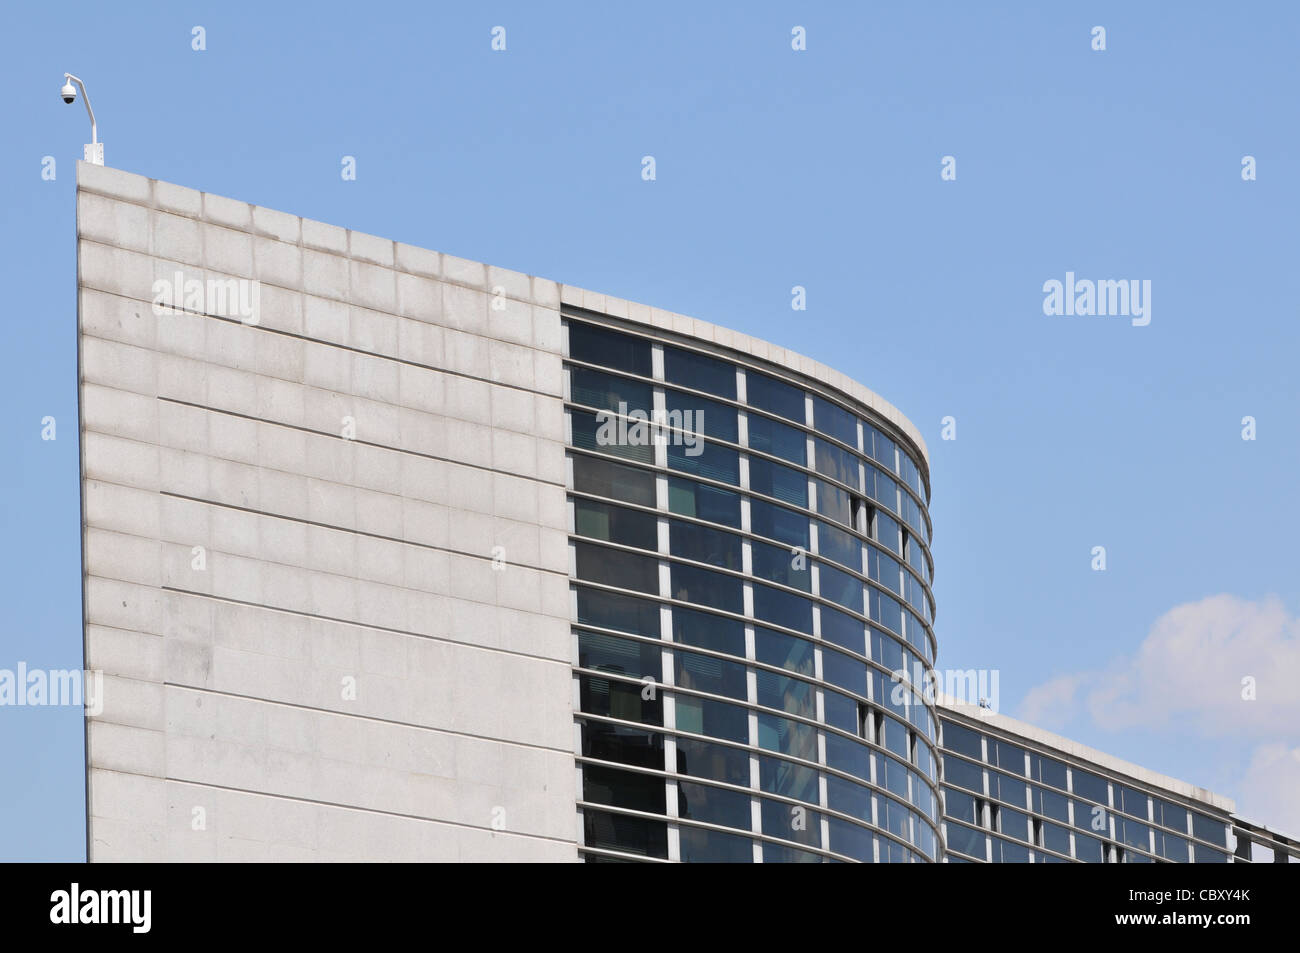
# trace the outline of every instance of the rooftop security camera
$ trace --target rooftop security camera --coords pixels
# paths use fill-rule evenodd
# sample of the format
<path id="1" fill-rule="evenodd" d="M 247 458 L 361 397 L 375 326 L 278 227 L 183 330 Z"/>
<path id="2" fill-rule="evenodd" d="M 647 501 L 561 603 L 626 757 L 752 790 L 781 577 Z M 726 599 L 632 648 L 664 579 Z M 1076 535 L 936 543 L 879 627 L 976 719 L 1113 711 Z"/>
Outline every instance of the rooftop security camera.
<path id="1" fill-rule="evenodd" d="M 65 103 L 71 104 L 75 101 L 77 94 L 77 86 L 81 89 L 92 129 L 92 136 L 91 143 L 84 145 L 84 157 L 86 162 L 102 166 L 104 164 L 103 145 L 98 139 L 96 120 L 85 85 L 79 77 L 65 72 L 65 82 L 61 89 L 61 97 Z"/>

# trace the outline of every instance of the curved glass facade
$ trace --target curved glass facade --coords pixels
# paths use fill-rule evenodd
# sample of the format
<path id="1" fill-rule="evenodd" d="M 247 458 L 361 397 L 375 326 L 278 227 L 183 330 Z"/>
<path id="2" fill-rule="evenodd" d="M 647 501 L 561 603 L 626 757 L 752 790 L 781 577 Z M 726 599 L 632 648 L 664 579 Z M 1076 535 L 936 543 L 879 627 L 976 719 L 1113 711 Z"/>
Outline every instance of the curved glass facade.
<path id="1" fill-rule="evenodd" d="M 584 857 L 589 860 L 930 862 L 941 859 L 937 712 L 913 687 L 934 664 L 932 567 L 924 460 L 907 439 L 852 398 L 788 371 L 647 328 L 617 328 L 591 312 L 565 312 L 565 368 L 576 708 Z"/>

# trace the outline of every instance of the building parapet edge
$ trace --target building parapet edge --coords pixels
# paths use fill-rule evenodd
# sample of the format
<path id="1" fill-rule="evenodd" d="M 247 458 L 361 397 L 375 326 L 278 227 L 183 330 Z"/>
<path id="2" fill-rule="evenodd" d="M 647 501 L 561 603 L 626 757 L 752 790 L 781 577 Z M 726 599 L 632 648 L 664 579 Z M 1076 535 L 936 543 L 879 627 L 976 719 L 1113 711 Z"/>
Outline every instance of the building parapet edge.
<path id="1" fill-rule="evenodd" d="M 1161 788 L 1188 800 L 1195 801 L 1227 814 L 1236 814 L 1236 805 L 1232 799 L 1186 782 L 1161 774 L 1038 727 L 975 705 L 958 703 L 946 695 L 937 698 L 937 708 L 940 714 L 955 715 L 969 723 L 1023 738 L 1043 748 L 1052 749 L 1078 761 L 1091 762 L 1106 771 L 1123 776 L 1148 787 Z"/>

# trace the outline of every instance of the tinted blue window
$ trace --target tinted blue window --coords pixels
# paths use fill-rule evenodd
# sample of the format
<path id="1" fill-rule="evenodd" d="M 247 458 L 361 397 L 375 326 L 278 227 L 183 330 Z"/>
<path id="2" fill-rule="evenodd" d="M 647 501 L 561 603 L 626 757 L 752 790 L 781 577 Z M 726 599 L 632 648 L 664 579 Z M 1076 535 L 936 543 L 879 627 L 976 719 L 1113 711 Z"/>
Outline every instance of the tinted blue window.
<path id="1" fill-rule="evenodd" d="M 1187 829 L 1187 811 L 1181 807 L 1159 799 L 1153 798 L 1154 814 L 1155 820 L 1165 826 L 1184 833 Z M 1062 782 L 1057 786 L 1064 789 L 1064 765 L 1061 766 Z M 1056 783 L 1054 780 L 1047 783 Z"/>
<path id="2" fill-rule="evenodd" d="M 758 415 L 751 415 L 748 424 L 748 445 L 752 448 L 787 460 L 800 465 L 806 464 L 807 458 L 805 433 L 795 428 Z"/>
<path id="3" fill-rule="evenodd" d="M 930 573 L 929 566 L 924 553 L 924 546 L 912 535 L 908 540 L 906 546 L 906 560 L 926 582 L 930 582 Z"/>
<path id="4" fill-rule="evenodd" d="M 869 830 L 841 819 L 832 817 L 828 819 L 829 847 L 834 852 L 862 862 L 872 862 L 874 858 L 873 851 L 873 838 Z"/>
<path id="5" fill-rule="evenodd" d="M 826 762 L 828 766 L 866 781 L 870 781 L 871 757 L 869 749 L 853 739 L 827 732 L 825 736 L 826 744 Z"/>
<path id="6" fill-rule="evenodd" d="M 760 712 L 757 717 L 759 730 L 758 737 L 759 747 L 805 760 L 815 762 L 817 758 L 817 732 L 811 725 L 791 719 Z"/>
<path id="7" fill-rule="evenodd" d="M 679 816 L 693 820 L 746 830 L 750 829 L 751 819 L 750 797 L 747 793 L 685 781 L 678 781 L 679 801 Z M 744 847 L 748 848 L 749 843 L 746 839 Z M 683 825 L 683 834 L 687 828 Z"/>
<path id="8" fill-rule="evenodd" d="M 572 454 L 574 482 L 575 490 L 619 500 L 623 502 L 652 507 L 656 506 L 655 477 L 651 471 L 581 454 Z"/>
<path id="9" fill-rule="evenodd" d="M 748 742 L 748 717 L 746 709 L 729 703 L 677 693 L 675 704 L 676 725 L 679 730 L 740 743 Z"/>
<path id="10" fill-rule="evenodd" d="M 812 604 L 808 599 L 756 583 L 753 586 L 754 608 L 755 618 L 798 631 L 812 633 Z"/>
<path id="11" fill-rule="evenodd" d="M 734 534 L 679 520 L 669 520 L 670 551 L 672 555 L 705 563 L 718 567 L 740 571 L 742 567 L 742 546 L 740 538 Z M 656 545 L 652 544 L 644 548 L 654 549 Z"/>
<path id="12" fill-rule="evenodd" d="M 579 666 L 640 678 L 649 675 L 657 682 L 661 679 L 662 665 L 661 652 L 658 646 L 651 643 L 580 631 L 578 635 L 579 647 Z"/>
<path id="13" fill-rule="evenodd" d="M 648 428 L 645 432 L 645 442 L 641 441 L 640 432 L 633 427 L 620 428 L 619 419 L 602 410 L 596 414 L 571 409 L 568 413 L 572 434 L 572 443 L 574 447 L 621 457 L 643 463 L 654 464 L 654 448 L 650 440 Z"/>
<path id="14" fill-rule="evenodd" d="M 578 322 L 568 322 L 569 356 L 578 360 L 648 377 L 652 376 L 651 346 L 648 340 Z"/>
<path id="15" fill-rule="evenodd" d="M 814 689 L 811 683 L 785 675 L 763 669 L 756 671 L 757 703 L 763 706 L 777 709 L 810 718 L 815 717 L 815 698 Z"/>
<path id="16" fill-rule="evenodd" d="M 1076 858 L 1084 862 L 1097 863 L 1104 863 L 1104 846 L 1102 841 L 1092 837 L 1076 834 L 1075 841 Z"/>
<path id="17" fill-rule="evenodd" d="M 1076 768 L 1072 770 L 1073 792 L 1082 797 L 1104 806 L 1109 804 L 1107 788 L 1107 781 L 1095 775 Z"/>
<path id="18" fill-rule="evenodd" d="M 901 528 L 897 521 L 882 511 L 877 510 L 875 516 L 876 529 L 875 538 L 895 554 L 901 555 Z"/>
<path id="19" fill-rule="evenodd" d="M 814 427 L 820 432 L 833 437 L 852 448 L 856 449 L 858 445 L 857 426 L 857 418 L 846 410 L 814 394 L 813 400 L 814 410 Z"/>
<path id="20" fill-rule="evenodd" d="M 1115 784 L 1115 805 L 1118 810 L 1144 820 L 1148 818 L 1148 796 L 1143 793 L 1119 784 Z"/>
<path id="21" fill-rule="evenodd" d="M 1103 805 L 1095 805 L 1079 800 L 1072 800 L 1074 819 L 1074 825 L 1081 830 L 1089 830 L 1106 834 L 1109 830 L 1109 808 Z"/>
<path id="22" fill-rule="evenodd" d="M 1188 841 L 1173 834 L 1157 831 L 1156 836 L 1157 852 L 1166 859 L 1177 862 L 1187 862 L 1189 854 L 1188 849 Z"/>
<path id="23" fill-rule="evenodd" d="M 846 648 L 860 655 L 867 655 L 864 634 L 864 625 L 862 621 L 823 604 L 820 609 L 821 635 L 824 640 Z"/>
<path id="24" fill-rule="evenodd" d="M 1025 753 L 1024 749 L 1001 740 L 991 738 L 988 747 L 988 762 L 998 766 L 1007 772 L 1022 776 L 1025 772 Z"/>
<path id="25" fill-rule="evenodd" d="M 863 697 L 867 696 L 866 667 L 864 663 L 828 647 L 823 647 L 822 654 L 824 680 Z M 856 733 L 856 726 L 846 729 Z"/>
<path id="26" fill-rule="evenodd" d="M 658 636 L 660 631 L 660 611 L 657 603 L 616 593 L 578 587 L 576 591 L 577 599 L 577 614 L 579 623 L 638 634 Z"/>
<path id="27" fill-rule="evenodd" d="M 582 712 L 649 724 L 662 726 L 663 718 L 661 694 L 651 699 L 643 698 L 641 693 L 644 686 L 640 681 L 625 682 L 610 678 L 584 675 L 580 677 L 580 704 Z"/>
<path id="28" fill-rule="evenodd" d="M 583 765 L 583 798 L 591 802 L 650 813 L 663 814 L 665 810 L 666 790 L 662 779 L 654 776 L 595 765 Z"/>
<path id="29" fill-rule="evenodd" d="M 868 547 L 868 577 L 880 583 L 893 592 L 900 593 L 901 588 L 900 563 L 890 556 L 873 547 Z"/>
<path id="30" fill-rule="evenodd" d="M 571 382 L 571 394 L 573 402 L 599 408 L 625 412 L 639 410 L 649 413 L 653 408 L 652 387 L 650 383 L 631 379 L 587 368 L 574 366 L 570 368 Z"/>
<path id="31" fill-rule="evenodd" d="M 912 697 L 910 688 L 901 677 L 896 676 L 882 677 L 881 681 L 877 687 L 881 688 L 881 693 L 874 698 L 882 707 L 894 713 L 901 719 L 907 720 L 907 700 Z"/>
<path id="32" fill-rule="evenodd" d="M 666 423 L 692 434 L 703 434 L 733 443 L 738 442 L 738 431 L 737 414 L 735 408 L 725 404 L 670 389 L 665 389 L 665 406 L 668 413 Z"/>
<path id="33" fill-rule="evenodd" d="M 950 851 L 956 851 L 981 860 L 986 860 L 986 834 L 960 824 L 950 823 L 948 827 L 948 847 Z"/>
<path id="34" fill-rule="evenodd" d="M 723 360 L 665 345 L 664 353 L 665 377 L 667 381 L 710 393 L 732 400 L 736 399 L 736 371 L 734 366 Z"/>
<path id="35" fill-rule="evenodd" d="M 1045 821 L 1042 825 L 1042 835 L 1043 847 L 1068 856 L 1070 852 L 1069 832 L 1067 828 Z M 1185 845 L 1183 856 L 1186 857 Z"/>
<path id="36" fill-rule="evenodd" d="M 852 497 L 849 493 L 822 480 L 814 480 L 817 503 L 816 509 L 818 513 L 849 527 L 853 527 L 854 523 L 853 516 Z"/>
<path id="37" fill-rule="evenodd" d="M 658 567 L 656 558 L 580 542 L 574 545 L 577 578 L 622 589 L 633 590 L 658 595 Z"/>
<path id="38" fill-rule="evenodd" d="M 779 758 L 763 755 L 758 756 L 760 771 L 760 789 L 766 793 L 779 795 L 809 802 L 815 804 L 819 802 L 818 773 L 815 769 Z"/>
<path id="39" fill-rule="evenodd" d="M 857 458 L 847 451 L 819 438 L 814 438 L 814 456 L 815 468 L 819 473 L 855 488 L 860 488 L 860 471 Z"/>
<path id="40" fill-rule="evenodd" d="M 907 729 L 903 724 L 888 716 L 884 716 L 883 721 L 884 732 L 883 745 L 903 760 L 910 760 L 910 753 L 908 744 Z"/>
<path id="41" fill-rule="evenodd" d="M 581 753 L 586 757 L 661 770 L 664 764 L 663 737 L 661 733 L 645 731 L 620 725 L 584 720 L 581 733 Z"/>
<path id="42" fill-rule="evenodd" d="M 737 620 L 675 605 L 672 609 L 673 640 L 678 643 L 730 654 L 743 658 L 745 654 L 744 622 Z"/>
<path id="43" fill-rule="evenodd" d="M 1200 814 L 1193 812 L 1193 833 L 1197 838 L 1211 842 L 1220 846 L 1226 846 L 1225 824 L 1220 820 L 1215 820 Z"/>
<path id="44" fill-rule="evenodd" d="M 820 813 L 801 806 L 762 798 L 761 818 L 763 834 L 816 847 L 820 847 Z M 764 863 L 797 861 L 802 858 L 775 851 L 769 859 L 768 850 L 776 845 L 764 843 Z M 820 859 L 812 856 L 812 863 Z"/>
<path id="45" fill-rule="evenodd" d="M 746 750 L 712 742 L 678 736 L 676 741 L 678 773 L 745 786 L 750 785 L 750 756 Z"/>
<path id="46" fill-rule="evenodd" d="M 900 454 L 902 476 L 905 483 L 922 499 L 929 499 L 918 466 L 906 454 Z"/>
<path id="47" fill-rule="evenodd" d="M 754 371 L 747 371 L 746 382 L 747 401 L 750 405 L 799 423 L 804 424 L 806 417 L 804 392 L 795 386 Z"/>
<path id="48" fill-rule="evenodd" d="M 664 821 L 654 821 L 635 816 L 609 813 L 587 808 L 583 813 L 584 843 L 589 846 L 660 858 L 667 858 L 667 830 Z"/>
<path id="49" fill-rule="evenodd" d="M 903 666 L 903 650 L 901 644 L 894 638 L 886 634 L 873 630 L 871 634 L 872 644 L 872 659 L 881 665 L 890 672 L 898 672 Z M 977 753 L 974 757 L 981 757 Z"/>
<path id="50" fill-rule="evenodd" d="M 1017 807 L 1023 807 L 1027 804 L 1028 786 L 1022 781 L 997 771 L 990 771 L 990 795 Z"/>
<path id="51" fill-rule="evenodd" d="M 803 590 L 807 593 L 811 587 L 807 556 L 802 552 L 793 552 L 789 549 L 760 542 L 756 540 L 751 542 L 753 576 Z"/>
<path id="52" fill-rule="evenodd" d="M 1007 841 L 997 837 L 992 837 L 993 855 L 994 862 L 1009 863 L 1029 863 L 1029 851 L 1027 847 Z"/>
<path id="53" fill-rule="evenodd" d="M 943 791 L 946 817 L 977 825 L 981 823 L 981 818 L 979 817 L 976 799 L 972 796 L 954 789 L 945 787 Z"/>
<path id="54" fill-rule="evenodd" d="M 983 779 L 982 770 L 976 765 L 955 757 L 945 757 L 943 765 L 944 781 L 951 785 L 965 789 L 983 795 Z"/>
<path id="55" fill-rule="evenodd" d="M 871 592 L 871 618 L 894 631 L 901 632 L 902 626 L 902 610 L 900 604 L 893 598 L 873 588 Z"/>
<path id="56" fill-rule="evenodd" d="M 740 578 L 726 575 L 702 568 L 674 563 L 671 567 L 671 590 L 674 598 L 740 614 L 743 610 L 743 593 Z"/>
<path id="57" fill-rule="evenodd" d="M 813 644 L 809 641 L 759 626 L 755 626 L 755 656 L 758 661 L 811 677 L 815 672 Z"/>
<path id="58" fill-rule="evenodd" d="M 777 504 L 751 497 L 750 503 L 751 531 L 757 534 L 808 550 L 809 545 L 809 520 L 805 515 Z"/>
<path id="59" fill-rule="evenodd" d="M 915 533 L 928 541 L 929 533 L 921 508 L 911 496 L 901 492 L 900 496 L 901 504 L 901 513 L 905 522 Z"/>
<path id="60" fill-rule="evenodd" d="M 906 840 L 910 838 L 909 821 L 912 815 L 906 808 L 891 799 L 878 797 L 878 808 L 881 820 L 886 830 L 898 837 Z"/>
<path id="61" fill-rule="evenodd" d="M 803 473 L 775 463 L 751 456 L 749 460 L 749 478 L 750 488 L 754 491 L 800 507 L 807 507 L 808 499 L 808 479 Z"/>
<path id="62" fill-rule="evenodd" d="M 763 863 L 832 863 L 815 854 L 796 848 L 791 848 L 782 844 L 774 844 L 770 841 L 763 841 Z"/>
<path id="63" fill-rule="evenodd" d="M 908 798 L 908 778 L 910 773 L 903 764 L 890 757 L 882 757 L 882 762 L 884 773 L 884 782 L 886 789 L 897 795 L 906 802 Z"/>
<path id="64" fill-rule="evenodd" d="M 1011 837 L 1026 841 L 1030 840 L 1029 831 L 1029 818 L 1025 813 L 1006 807 L 999 807 L 998 814 L 999 828 L 1001 832 Z"/>
<path id="65" fill-rule="evenodd" d="M 864 429 L 865 450 L 867 454 L 885 466 L 888 471 L 896 473 L 896 458 L 894 442 L 877 429 L 868 425 Z"/>
<path id="66" fill-rule="evenodd" d="M 738 662 L 733 662 L 710 655 L 674 651 L 675 684 L 681 687 L 737 699 L 743 701 L 747 699 L 746 667 Z"/>
<path id="67" fill-rule="evenodd" d="M 1053 819 L 1069 823 L 1068 806 L 1069 800 L 1065 795 L 1039 788 L 1032 788 L 1033 806 L 1037 812 Z"/>
<path id="68" fill-rule="evenodd" d="M 652 513 L 579 498 L 574 498 L 575 522 L 575 533 L 579 535 L 654 551 L 657 547 L 657 517 Z"/>
<path id="69" fill-rule="evenodd" d="M 737 863 L 753 862 L 753 852 L 752 843 L 749 839 L 708 829 L 691 827 L 683 825 L 680 830 L 680 843 L 681 861 L 686 862 Z"/>
<path id="70" fill-rule="evenodd" d="M 717 444 L 703 442 L 692 448 L 670 443 L 667 448 L 668 466 L 672 469 L 696 475 L 701 477 L 735 485 L 739 484 L 739 455 L 737 451 Z"/>
<path id="71" fill-rule="evenodd" d="M 818 522 L 818 553 L 856 572 L 861 572 L 863 567 L 862 544 L 860 540 L 845 530 L 827 522 Z"/>
<path id="72" fill-rule="evenodd" d="M 823 696 L 825 721 L 828 725 L 856 735 L 859 731 L 858 714 L 859 709 L 857 700 L 829 689 L 823 689 Z"/>
<path id="73" fill-rule="evenodd" d="M 898 492 L 897 485 L 892 479 L 873 467 L 867 467 L 865 491 L 873 499 L 894 511 L 898 511 Z"/>
<path id="74" fill-rule="evenodd" d="M 824 563 L 819 566 L 819 584 L 821 596 L 856 612 L 864 613 L 863 594 L 863 585 L 861 581 L 845 572 Z"/>
<path id="75" fill-rule="evenodd" d="M 741 507 L 740 495 L 732 491 L 699 483 L 683 478 L 670 476 L 668 480 L 669 488 L 669 508 L 672 513 L 696 518 L 737 528 L 741 525 L 740 511 Z"/>
<path id="76" fill-rule="evenodd" d="M 1150 852 L 1150 829 L 1147 825 L 1139 823 L 1130 819 L 1121 817 L 1117 819 L 1117 833 L 1121 842 L 1127 846 L 1147 852 Z"/>
<path id="77" fill-rule="evenodd" d="M 854 782 L 828 773 L 827 780 L 828 808 L 868 822 L 872 821 L 869 790 Z M 862 758 L 864 763 L 867 756 L 864 751 Z"/>

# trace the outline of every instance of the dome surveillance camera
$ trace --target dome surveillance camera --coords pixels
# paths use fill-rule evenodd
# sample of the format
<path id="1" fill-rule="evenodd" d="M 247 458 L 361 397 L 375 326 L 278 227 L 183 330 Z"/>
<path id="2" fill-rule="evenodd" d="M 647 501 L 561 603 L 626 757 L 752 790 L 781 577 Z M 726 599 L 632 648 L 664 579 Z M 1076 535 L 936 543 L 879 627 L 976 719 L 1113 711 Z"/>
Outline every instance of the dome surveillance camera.
<path id="1" fill-rule="evenodd" d="M 70 81 L 64 84 L 61 90 L 61 97 L 65 103 L 70 104 L 74 102 L 76 97 L 76 89 Z"/>

